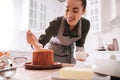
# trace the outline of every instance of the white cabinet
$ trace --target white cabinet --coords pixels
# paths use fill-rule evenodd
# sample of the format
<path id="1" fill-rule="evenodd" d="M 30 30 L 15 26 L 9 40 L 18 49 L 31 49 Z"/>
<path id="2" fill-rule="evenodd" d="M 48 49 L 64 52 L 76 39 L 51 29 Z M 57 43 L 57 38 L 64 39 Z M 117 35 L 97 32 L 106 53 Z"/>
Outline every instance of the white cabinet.
<path id="1" fill-rule="evenodd" d="M 101 16 L 100 18 L 101 14 L 101 7 L 100 9 L 101 4 L 101 0 L 88 0 L 88 1 L 87 5 L 88 3 L 87 8 L 86 17 L 90 20 L 91 24 L 90 32 L 96 32 L 101 31 Z"/>
<path id="2" fill-rule="evenodd" d="M 90 21 L 91 23 L 91 27 L 90 32 L 97 32 L 106 31 L 108 28 L 107 29 L 109 21 L 111 20 L 112 14 L 112 6 L 113 8 L 112 4 L 113 6 L 112 0 L 88 0 L 88 2 L 86 16 Z"/>

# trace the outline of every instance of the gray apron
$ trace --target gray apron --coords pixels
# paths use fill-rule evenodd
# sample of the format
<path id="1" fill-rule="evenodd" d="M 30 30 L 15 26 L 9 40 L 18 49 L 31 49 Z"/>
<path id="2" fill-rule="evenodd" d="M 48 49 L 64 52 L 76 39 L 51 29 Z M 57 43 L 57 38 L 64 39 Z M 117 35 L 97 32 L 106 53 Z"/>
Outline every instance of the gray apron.
<path id="1" fill-rule="evenodd" d="M 47 47 L 50 49 L 54 50 L 54 58 L 55 62 L 71 63 L 75 63 L 75 61 L 73 57 L 74 49 L 74 42 L 81 38 L 81 24 L 83 23 L 80 22 L 79 30 L 78 33 L 79 37 L 72 38 L 64 36 L 63 37 L 63 33 L 65 25 L 65 19 L 63 16 L 63 19 L 62 19 L 59 31 L 56 37 L 52 37 Z"/>

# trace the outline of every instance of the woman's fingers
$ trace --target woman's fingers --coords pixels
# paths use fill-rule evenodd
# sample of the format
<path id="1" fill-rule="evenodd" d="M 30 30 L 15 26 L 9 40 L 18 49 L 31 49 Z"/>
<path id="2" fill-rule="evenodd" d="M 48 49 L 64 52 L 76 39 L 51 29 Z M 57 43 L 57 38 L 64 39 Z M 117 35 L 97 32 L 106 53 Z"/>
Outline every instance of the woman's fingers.
<path id="1" fill-rule="evenodd" d="M 27 33 L 27 42 L 32 45 L 36 44 L 35 43 L 35 41 L 33 37 L 34 36 L 32 32 L 29 30 Z"/>
<path id="2" fill-rule="evenodd" d="M 86 61 L 86 59 L 77 59 L 77 60 L 82 62 Z"/>
<path id="3" fill-rule="evenodd" d="M 82 62 L 86 61 L 87 57 L 89 57 L 89 55 L 90 54 L 86 53 L 86 58 L 78 58 L 77 60 Z"/>
<path id="4" fill-rule="evenodd" d="M 27 42 L 31 45 L 33 45 L 35 50 L 38 50 L 42 48 L 43 47 L 41 43 L 40 45 L 37 38 L 29 29 L 27 32 L 27 36 L 26 39 L 27 37 Z"/>

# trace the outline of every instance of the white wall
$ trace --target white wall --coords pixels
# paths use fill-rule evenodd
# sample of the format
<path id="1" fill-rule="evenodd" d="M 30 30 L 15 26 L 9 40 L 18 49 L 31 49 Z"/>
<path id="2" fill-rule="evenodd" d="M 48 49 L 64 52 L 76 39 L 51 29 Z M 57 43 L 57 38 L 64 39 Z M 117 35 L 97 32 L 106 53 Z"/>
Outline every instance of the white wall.
<path id="1" fill-rule="evenodd" d="M 14 33 L 14 11 L 13 2 L 12 4 L 11 0 L 0 0 L 0 50 L 3 50 L 4 48 L 4 50 L 12 48 L 9 46 L 11 46 L 11 42 L 13 38 L 13 33 L 14 35 L 13 31 Z"/>
<path id="2" fill-rule="evenodd" d="M 117 15 L 120 16 L 120 9 L 119 11 L 120 5 L 120 0 L 118 0 L 116 1 L 117 5 Z"/>
<path id="3" fill-rule="evenodd" d="M 23 0 L 11 0 L 13 4 L 14 8 L 14 18 L 15 22 L 14 20 L 15 24 L 14 22 L 15 26 L 15 29 L 18 30 L 19 30 L 21 26 L 22 16 L 22 4 Z"/>
<path id="4" fill-rule="evenodd" d="M 50 21 L 59 16 L 63 16 L 64 14 L 64 9 L 63 11 L 64 7 L 62 2 L 61 4 L 58 0 L 54 0 L 50 1 L 52 0 L 47 0 L 46 2 L 47 6 L 46 4 L 47 8 L 48 8 L 46 13 L 48 14 L 46 14 L 47 18 L 46 16 L 47 22 L 47 26 L 48 26 Z M 45 0 L 43 0 L 43 1 L 44 1 Z"/>
<path id="5" fill-rule="evenodd" d="M 112 0 L 101 0 L 101 27 L 103 28 L 101 28 L 103 32 L 106 31 L 108 31 L 108 27 L 107 29 L 109 21 L 112 19 L 112 6 L 113 8 L 112 4 L 113 6 Z M 115 9 L 114 7 L 113 11 Z M 114 0 L 114 1 L 115 1 L 116 0 Z"/>

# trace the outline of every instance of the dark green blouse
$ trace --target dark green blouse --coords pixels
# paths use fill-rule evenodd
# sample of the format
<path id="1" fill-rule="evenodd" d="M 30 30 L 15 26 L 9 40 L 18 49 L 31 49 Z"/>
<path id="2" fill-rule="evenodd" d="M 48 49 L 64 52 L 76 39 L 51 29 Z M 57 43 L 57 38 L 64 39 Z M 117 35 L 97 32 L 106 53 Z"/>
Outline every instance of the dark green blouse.
<path id="1" fill-rule="evenodd" d="M 39 38 L 39 42 L 44 46 L 50 41 L 51 37 L 53 37 L 57 36 L 57 35 L 59 31 L 60 26 L 63 16 L 59 17 L 57 17 L 57 18 L 50 22 L 50 24 L 46 30 L 45 29 L 45 34 L 42 34 Z M 76 46 L 79 47 L 83 47 L 85 42 L 85 39 L 87 35 L 90 28 L 90 23 L 87 19 L 83 18 L 81 18 L 82 26 L 82 31 L 81 29 L 82 32 L 81 33 L 82 37 L 77 41 L 76 42 Z M 79 23 L 80 21 L 78 23 L 73 30 L 70 30 L 69 25 L 66 20 L 65 22 L 65 26 L 63 34 L 63 36 L 69 36 L 70 38 L 74 37 L 78 37 L 79 35 L 78 36 L 79 25 L 77 25 L 81 23 Z"/>

